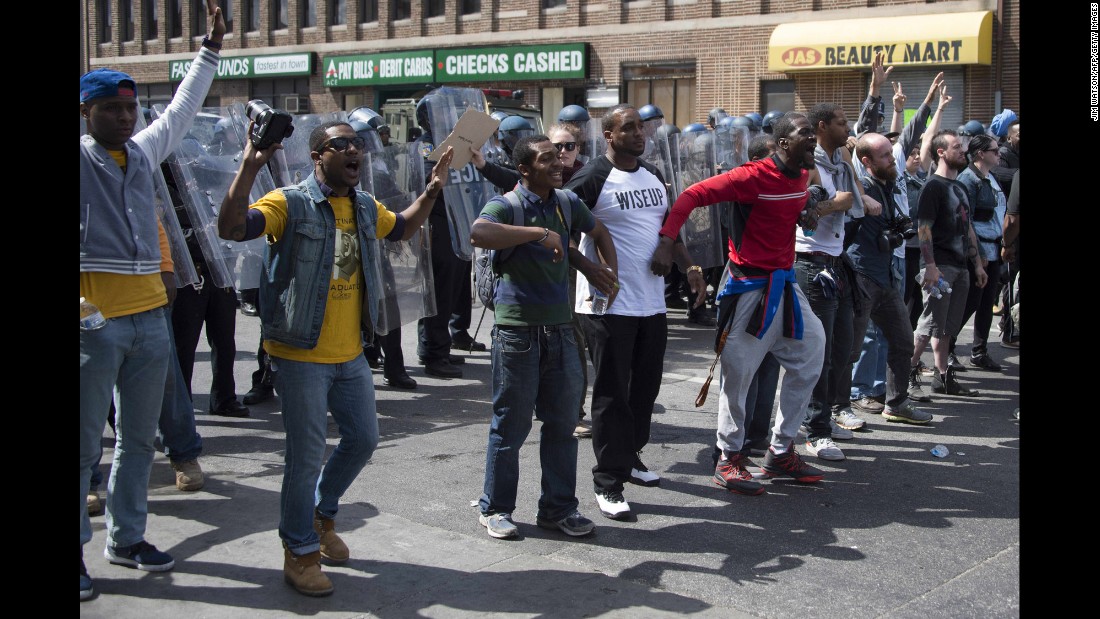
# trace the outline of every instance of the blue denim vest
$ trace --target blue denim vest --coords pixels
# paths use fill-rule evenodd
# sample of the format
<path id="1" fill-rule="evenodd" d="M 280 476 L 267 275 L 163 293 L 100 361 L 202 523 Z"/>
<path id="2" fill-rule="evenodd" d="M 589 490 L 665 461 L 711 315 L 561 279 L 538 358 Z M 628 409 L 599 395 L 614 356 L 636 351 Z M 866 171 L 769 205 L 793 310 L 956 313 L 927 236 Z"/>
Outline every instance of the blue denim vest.
<path id="1" fill-rule="evenodd" d="M 259 291 L 260 301 L 259 308 L 263 338 L 306 349 L 313 349 L 318 341 L 329 295 L 329 285 L 335 259 L 335 239 L 336 229 L 334 212 L 320 188 L 314 175 L 310 175 L 296 186 L 282 188 L 288 208 L 286 228 L 277 242 L 268 244 L 265 250 L 263 270 Z M 363 303 L 362 325 L 368 339 L 373 336 L 381 288 L 377 273 L 378 245 L 376 233 L 377 215 L 375 200 L 367 192 L 355 191 L 354 213 L 360 250 L 361 272 L 367 296 Z M 347 337 L 359 337 L 358 333 Z"/>

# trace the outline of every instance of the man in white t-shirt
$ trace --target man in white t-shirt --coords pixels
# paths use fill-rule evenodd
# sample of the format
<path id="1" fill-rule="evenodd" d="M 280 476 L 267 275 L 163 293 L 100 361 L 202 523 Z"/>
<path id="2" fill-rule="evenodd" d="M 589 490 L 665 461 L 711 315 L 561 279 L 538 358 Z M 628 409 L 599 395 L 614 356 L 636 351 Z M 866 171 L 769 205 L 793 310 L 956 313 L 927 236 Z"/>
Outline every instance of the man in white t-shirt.
<path id="1" fill-rule="evenodd" d="M 818 103 L 806 114 L 816 132 L 815 167 L 810 176 L 810 185 L 818 184 L 828 193 L 828 199 L 816 203 L 820 217 L 816 230 L 808 237 L 801 228 L 797 228 L 795 244 L 796 258 L 794 267 L 799 286 L 806 294 L 811 310 L 821 321 L 826 337 L 824 360 L 819 381 L 813 392 L 810 410 L 805 425 L 807 436 L 806 448 L 809 453 L 825 460 L 844 461 L 845 455 L 834 442 L 833 438 L 852 439 L 852 432 L 834 421 L 834 416 L 839 417 L 845 426 L 859 428 L 864 424 L 850 409 L 851 366 L 849 361 L 853 336 L 853 309 L 855 280 L 843 252 L 845 222 L 848 217 L 861 218 L 865 211 L 874 215 L 882 211 L 879 203 L 862 195 L 862 187 L 847 155 L 848 122 L 843 110 L 831 103 Z"/>
<path id="2" fill-rule="evenodd" d="M 595 369 L 592 397 L 592 442 L 596 460 L 593 470 L 594 491 L 602 514 L 614 520 L 631 517 L 630 507 L 621 494 L 626 481 L 645 486 L 658 486 L 660 478 L 645 467 L 638 454 L 649 440 L 652 409 L 661 385 L 667 329 L 663 276 L 652 273 L 649 263 L 659 239 L 658 233 L 670 207 L 664 178 L 656 168 L 638 158 L 644 153 L 645 141 L 641 118 L 633 105 L 619 104 L 607 112 L 602 120 L 603 135 L 608 145 L 605 155 L 595 158 L 575 174 L 566 186 L 582 199 L 594 215 L 612 234 L 617 255 L 619 289 L 609 300 L 606 314 L 592 314 L 593 289 L 581 271 L 577 271 L 576 308 Z M 687 273 L 697 307 L 705 300 L 706 286 L 700 266 L 691 266 L 691 259 L 681 243 L 678 263 Z M 600 263 L 593 239 L 583 234 L 578 250 L 588 259 Z"/>

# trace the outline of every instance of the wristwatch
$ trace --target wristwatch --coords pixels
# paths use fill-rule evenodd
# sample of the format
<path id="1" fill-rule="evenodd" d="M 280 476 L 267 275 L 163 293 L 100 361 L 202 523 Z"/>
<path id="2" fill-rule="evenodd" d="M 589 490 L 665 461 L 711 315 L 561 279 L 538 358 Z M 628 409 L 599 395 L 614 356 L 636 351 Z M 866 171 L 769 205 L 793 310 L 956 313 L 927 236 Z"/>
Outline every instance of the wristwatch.
<path id="1" fill-rule="evenodd" d="M 689 273 L 698 273 L 702 276 L 703 270 L 699 265 L 693 265 L 689 267 L 688 267 L 686 272 Z"/>

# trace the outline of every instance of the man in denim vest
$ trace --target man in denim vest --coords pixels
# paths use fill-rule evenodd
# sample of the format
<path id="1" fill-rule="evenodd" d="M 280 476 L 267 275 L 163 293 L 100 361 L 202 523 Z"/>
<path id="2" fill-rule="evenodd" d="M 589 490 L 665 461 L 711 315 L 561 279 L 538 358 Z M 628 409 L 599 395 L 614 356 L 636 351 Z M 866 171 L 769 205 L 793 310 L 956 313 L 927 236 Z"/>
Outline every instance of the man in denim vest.
<path id="1" fill-rule="evenodd" d="M 308 139 L 315 172 L 297 185 L 274 190 L 250 206 L 249 193 L 256 176 L 281 144 L 258 151 L 250 139 L 242 155 L 241 166 L 224 200 L 218 218 L 219 236 L 240 242 L 267 235 L 259 308 L 265 349 L 276 371 L 275 386 L 284 404 L 282 414 L 286 436 L 285 468 L 280 501 L 279 533 L 284 545 L 284 579 L 301 594 L 324 597 L 333 591 L 332 583 L 320 568 L 320 558 L 342 564 L 350 558 L 349 550 L 333 529 L 339 500 L 371 457 L 378 442 L 377 416 L 371 371 L 363 354 L 363 333 L 372 338 L 382 289 L 376 275 L 378 259 L 375 239 L 407 240 L 421 227 L 446 181 L 452 152 L 446 152 L 435 166 L 425 192 L 406 210 L 397 215 L 357 188 L 364 164 L 365 142 L 347 122 L 333 121 L 317 126 Z M 327 413 L 330 409 L 342 439 L 325 462 Z"/>

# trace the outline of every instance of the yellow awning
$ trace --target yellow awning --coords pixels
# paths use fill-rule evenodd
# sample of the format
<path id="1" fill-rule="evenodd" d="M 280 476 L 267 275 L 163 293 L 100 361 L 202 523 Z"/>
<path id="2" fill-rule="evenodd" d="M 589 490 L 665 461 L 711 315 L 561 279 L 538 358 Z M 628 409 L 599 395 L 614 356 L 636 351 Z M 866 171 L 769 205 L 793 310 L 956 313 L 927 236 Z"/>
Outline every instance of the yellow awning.
<path id="1" fill-rule="evenodd" d="M 870 67 L 876 51 L 886 52 L 886 66 L 945 66 L 975 64 L 991 64 L 993 13 L 988 11 L 958 13 L 806 22 L 782 24 L 775 28 L 769 42 L 769 70 L 783 72 L 826 69 Z"/>

